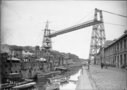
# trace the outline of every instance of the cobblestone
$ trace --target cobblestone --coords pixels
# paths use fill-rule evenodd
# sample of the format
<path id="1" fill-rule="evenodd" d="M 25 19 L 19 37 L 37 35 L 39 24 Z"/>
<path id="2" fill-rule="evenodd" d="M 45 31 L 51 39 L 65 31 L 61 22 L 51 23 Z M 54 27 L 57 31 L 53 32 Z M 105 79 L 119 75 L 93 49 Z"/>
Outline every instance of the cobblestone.
<path id="1" fill-rule="evenodd" d="M 108 69 L 104 69 L 106 68 L 101 69 L 101 67 L 96 65 L 91 65 L 90 68 L 90 73 L 97 86 L 99 90 L 125 90 L 126 86 L 126 82 L 127 78 L 126 80 L 126 74 L 125 70 L 123 70 L 121 69 L 108 67 Z"/>

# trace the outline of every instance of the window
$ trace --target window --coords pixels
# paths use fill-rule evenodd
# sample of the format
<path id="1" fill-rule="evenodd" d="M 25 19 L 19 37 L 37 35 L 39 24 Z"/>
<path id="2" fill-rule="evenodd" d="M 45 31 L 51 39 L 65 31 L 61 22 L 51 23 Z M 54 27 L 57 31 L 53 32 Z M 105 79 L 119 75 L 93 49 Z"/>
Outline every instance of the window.
<path id="1" fill-rule="evenodd" d="M 122 65 L 122 55 L 120 55 L 120 65 Z"/>
<path id="2" fill-rule="evenodd" d="M 117 43 L 117 51 L 119 51 L 119 43 Z"/>
<path id="3" fill-rule="evenodd" d="M 125 53 L 124 56 L 124 65 L 127 65 L 127 55 Z"/>
<path id="4" fill-rule="evenodd" d="M 119 67 L 119 56 L 117 56 L 117 64 Z"/>
<path id="5" fill-rule="evenodd" d="M 115 46 L 115 53 L 117 50 L 117 43 Z"/>
<path id="6" fill-rule="evenodd" d="M 120 41 L 120 49 L 122 49 L 122 41 Z"/>
<path id="7" fill-rule="evenodd" d="M 124 39 L 124 49 L 126 49 L 126 39 Z"/>
<path id="8" fill-rule="evenodd" d="M 116 55 L 115 57 L 115 65 L 116 63 Z"/>

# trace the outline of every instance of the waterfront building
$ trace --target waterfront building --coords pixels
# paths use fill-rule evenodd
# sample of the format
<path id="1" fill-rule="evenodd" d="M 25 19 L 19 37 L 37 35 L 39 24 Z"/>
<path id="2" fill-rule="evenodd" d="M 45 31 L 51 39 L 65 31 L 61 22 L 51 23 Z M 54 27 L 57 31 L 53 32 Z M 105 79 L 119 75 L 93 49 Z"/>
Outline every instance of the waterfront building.
<path id="1" fill-rule="evenodd" d="M 103 50 L 102 50 L 97 54 L 95 58 L 96 60 L 96 64 L 100 64 L 103 63 L 107 65 L 116 67 L 121 68 L 126 66 L 127 64 L 127 30 L 126 30 L 123 35 L 119 37 L 120 38 L 114 40 L 110 40 L 106 41 L 104 46 Z"/>
<path id="2" fill-rule="evenodd" d="M 105 47 L 104 48 L 104 63 L 108 64 L 112 66 L 120 67 L 120 68 L 127 65 L 127 29 L 122 36 L 115 40 L 109 45 Z"/>
<path id="3" fill-rule="evenodd" d="M 12 57 L 16 57 L 17 58 L 22 59 L 22 49 L 23 51 L 22 47 L 18 46 L 10 46 L 11 54 Z"/>
<path id="4" fill-rule="evenodd" d="M 39 72 L 44 72 L 44 64 L 46 63 L 43 63 L 47 60 L 43 59 L 44 60 L 40 59 L 36 59 L 34 60 L 27 60 L 23 62 L 22 61 L 21 73 L 23 78 L 34 78 L 37 74 Z"/>
<path id="5" fill-rule="evenodd" d="M 1 71 L 2 79 L 2 83 L 4 83 L 10 81 L 14 81 L 17 79 L 15 78 L 20 78 L 21 77 L 20 74 L 21 70 L 21 66 L 20 59 L 12 57 L 9 57 L 7 53 L 1 53 L 1 64 L 2 62 L 1 67 L 2 73 Z M 16 77 L 13 76 L 17 75 L 16 76 Z"/>
<path id="6" fill-rule="evenodd" d="M 21 65 L 21 74 L 23 78 L 27 79 L 31 77 L 31 73 L 30 75 L 31 71 L 31 63 L 27 60 L 24 61 L 26 62 L 22 62 Z"/>
<path id="7" fill-rule="evenodd" d="M 63 66 L 67 66 L 67 60 L 69 59 L 69 55 L 64 53 L 62 53 L 63 57 Z"/>

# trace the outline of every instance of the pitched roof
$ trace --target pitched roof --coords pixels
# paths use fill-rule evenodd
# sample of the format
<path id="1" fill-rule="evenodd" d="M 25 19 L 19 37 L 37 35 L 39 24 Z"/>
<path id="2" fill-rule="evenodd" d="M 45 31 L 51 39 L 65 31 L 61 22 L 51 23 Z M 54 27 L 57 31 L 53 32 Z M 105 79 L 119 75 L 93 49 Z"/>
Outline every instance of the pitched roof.
<path id="1" fill-rule="evenodd" d="M 124 34 L 117 39 L 112 40 L 114 41 L 109 41 L 107 45 L 106 46 L 106 41 L 105 44 L 104 48 L 106 48 L 112 45 L 124 37 L 127 36 L 127 30 L 125 30 Z"/>
<path id="2" fill-rule="evenodd" d="M 112 42 L 113 44 L 113 40 L 106 40 L 104 46 L 105 47 L 109 46 Z"/>

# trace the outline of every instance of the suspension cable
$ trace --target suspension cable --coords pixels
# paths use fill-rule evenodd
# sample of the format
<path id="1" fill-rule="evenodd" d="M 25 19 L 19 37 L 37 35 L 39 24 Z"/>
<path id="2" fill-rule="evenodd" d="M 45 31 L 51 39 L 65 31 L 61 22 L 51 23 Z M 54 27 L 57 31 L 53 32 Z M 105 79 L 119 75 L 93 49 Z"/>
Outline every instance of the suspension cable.
<path id="1" fill-rule="evenodd" d="M 86 15 L 76 22 L 76 24 L 80 23 L 83 19 L 87 19 L 89 15 L 90 16 L 92 14 L 92 10 L 90 10 Z"/>
<path id="2" fill-rule="evenodd" d="M 114 13 L 107 11 L 103 10 L 101 11 L 106 12 L 112 14 L 119 16 L 126 18 L 127 18 L 127 16 L 126 16 L 119 14 Z"/>

